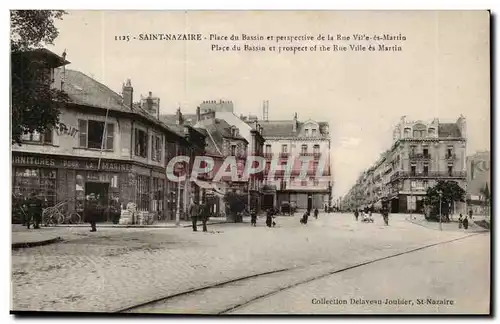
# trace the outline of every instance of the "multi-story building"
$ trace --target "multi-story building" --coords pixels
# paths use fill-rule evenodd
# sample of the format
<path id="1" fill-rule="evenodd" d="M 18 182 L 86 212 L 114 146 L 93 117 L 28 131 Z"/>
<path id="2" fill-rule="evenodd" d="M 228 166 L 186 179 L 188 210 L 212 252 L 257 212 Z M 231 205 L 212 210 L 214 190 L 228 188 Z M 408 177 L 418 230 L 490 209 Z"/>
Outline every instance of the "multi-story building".
<path id="1" fill-rule="evenodd" d="M 301 123 L 296 114 L 292 120 L 264 120 L 260 121 L 265 142 L 264 154 L 267 160 L 266 174 L 264 176 L 265 187 L 264 191 L 263 204 L 265 208 L 278 207 L 284 202 L 293 202 L 301 209 L 323 209 L 325 205 L 330 203 L 332 190 L 330 159 L 330 143 L 329 126 L 327 122 L 319 122 L 310 119 Z M 312 161 L 309 165 L 305 179 L 297 179 L 301 172 L 301 163 L 294 163 L 291 172 L 290 177 L 286 177 L 285 172 L 277 172 L 275 179 L 268 180 L 268 176 L 271 160 L 277 156 L 282 159 L 281 164 L 286 164 L 288 159 L 299 157 L 311 157 Z M 320 163 L 324 168 L 319 177 L 317 173 Z"/>
<path id="2" fill-rule="evenodd" d="M 18 200 L 34 191 L 42 195 L 50 206 L 61 201 L 67 201 L 68 210 L 74 210 L 81 213 L 85 207 L 86 196 L 93 193 L 99 196 L 104 206 L 114 205 L 123 207 L 130 202 L 135 203 L 140 211 L 157 213 L 163 219 L 174 218 L 176 204 L 167 205 L 169 194 L 176 191 L 171 182 L 166 180 L 166 165 L 171 155 L 198 147 L 204 150 L 205 136 L 188 127 L 173 130 L 142 108 L 133 105 L 133 90 L 130 80 L 123 86 L 123 95 L 117 94 L 104 85 L 80 72 L 56 67 L 69 63 L 53 53 L 46 51 L 48 62 L 61 62 L 45 72 L 51 74 L 51 86 L 59 88 L 68 94 L 69 101 L 61 105 L 60 125 L 44 134 L 25 134 L 21 145 L 12 145 L 13 179 L 13 192 Z"/>
<path id="3" fill-rule="evenodd" d="M 433 186 L 440 180 L 456 181 L 462 188 L 466 189 L 466 119 L 462 115 L 453 123 L 443 123 L 436 119 L 429 122 L 419 121 L 407 121 L 404 116 L 394 128 L 392 145 L 371 168 L 364 172 L 344 200 L 344 204 L 354 208 L 358 208 L 368 205 L 381 206 L 381 200 L 390 200 L 390 208 L 393 213 L 419 212 L 423 212 L 424 197 L 428 188 Z M 464 205 L 457 201 L 452 208 L 453 212 L 462 211 Z"/>

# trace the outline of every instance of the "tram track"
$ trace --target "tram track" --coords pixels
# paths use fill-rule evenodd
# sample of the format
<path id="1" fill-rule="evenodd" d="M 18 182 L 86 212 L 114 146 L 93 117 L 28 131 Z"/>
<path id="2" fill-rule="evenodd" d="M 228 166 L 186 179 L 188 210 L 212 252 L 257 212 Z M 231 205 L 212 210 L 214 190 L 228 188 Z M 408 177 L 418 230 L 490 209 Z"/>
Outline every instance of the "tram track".
<path id="1" fill-rule="evenodd" d="M 117 313 L 147 313 L 180 314 L 215 314 L 220 315 L 229 314 L 250 304 L 288 289 L 333 275 L 381 261 L 416 252 L 439 245 L 443 245 L 474 236 L 481 233 L 474 233 L 453 239 L 438 242 L 399 252 L 350 265 L 339 265 L 337 260 L 335 264 L 331 261 L 324 261 L 302 266 L 285 268 L 254 274 L 220 282 L 144 302 L 118 310 Z M 260 287 L 258 291 L 251 288 L 256 286 Z"/>

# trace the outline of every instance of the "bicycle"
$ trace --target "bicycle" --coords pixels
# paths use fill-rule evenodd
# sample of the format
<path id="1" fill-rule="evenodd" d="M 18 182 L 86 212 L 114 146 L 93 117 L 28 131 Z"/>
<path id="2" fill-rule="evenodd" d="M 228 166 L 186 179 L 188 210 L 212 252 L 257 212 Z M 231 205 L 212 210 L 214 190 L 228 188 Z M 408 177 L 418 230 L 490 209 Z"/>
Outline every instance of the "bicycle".
<path id="1" fill-rule="evenodd" d="M 81 215 L 74 211 L 63 211 L 60 209 L 66 208 L 68 201 L 63 201 L 53 206 L 45 208 L 42 212 L 42 223 L 45 227 L 50 226 L 54 226 L 60 224 L 77 224 L 81 223 Z"/>

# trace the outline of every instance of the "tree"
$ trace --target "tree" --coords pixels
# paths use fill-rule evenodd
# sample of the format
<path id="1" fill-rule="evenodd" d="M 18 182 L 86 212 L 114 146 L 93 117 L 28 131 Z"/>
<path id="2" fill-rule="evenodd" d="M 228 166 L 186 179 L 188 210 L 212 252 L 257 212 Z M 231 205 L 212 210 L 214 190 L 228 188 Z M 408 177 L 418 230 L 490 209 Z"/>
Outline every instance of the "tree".
<path id="1" fill-rule="evenodd" d="M 484 198 L 485 209 L 487 209 L 487 215 L 489 215 L 489 209 L 491 196 L 488 184 L 487 182 L 485 185 L 480 191 L 481 194 Z"/>
<path id="2" fill-rule="evenodd" d="M 59 10 L 11 10 L 11 108 L 12 130 L 12 143 L 21 143 L 21 135 L 36 132 L 43 133 L 59 124 L 59 118 L 60 112 L 58 106 L 60 102 L 68 101 L 68 96 L 60 90 L 41 86 L 41 81 L 46 63 L 38 56 L 29 54 L 45 45 L 52 44 L 58 35 L 58 31 L 54 24 L 55 20 L 61 19 L 66 12 Z"/>
<path id="3" fill-rule="evenodd" d="M 438 215 L 440 206 L 438 205 L 441 200 L 441 210 L 442 214 L 448 215 L 450 211 L 449 210 L 449 206 L 453 203 L 457 201 L 465 202 L 466 191 L 460 187 L 456 181 L 438 181 L 438 183 L 433 187 L 427 189 L 426 198 L 426 204 L 431 206 L 433 215 Z M 439 192 L 441 192 L 441 196 L 440 198 Z"/>

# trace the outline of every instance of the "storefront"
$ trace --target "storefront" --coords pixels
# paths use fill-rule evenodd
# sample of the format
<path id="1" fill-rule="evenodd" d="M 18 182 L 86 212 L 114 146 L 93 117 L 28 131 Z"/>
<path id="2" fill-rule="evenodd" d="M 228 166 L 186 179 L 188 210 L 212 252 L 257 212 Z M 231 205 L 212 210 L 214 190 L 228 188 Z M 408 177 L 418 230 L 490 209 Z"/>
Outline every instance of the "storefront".
<path id="1" fill-rule="evenodd" d="M 159 168 L 143 166 L 133 162 L 102 159 L 100 163 L 96 158 L 73 157 L 54 155 L 33 154 L 13 152 L 12 160 L 13 164 L 13 192 L 16 202 L 26 199 L 31 192 L 35 192 L 43 198 L 49 207 L 64 201 L 67 211 L 74 211 L 83 214 L 87 197 L 92 194 L 97 198 L 105 211 L 100 221 L 110 221 L 109 217 L 110 211 L 118 211 L 130 202 L 136 203 L 139 210 L 152 212 L 157 214 L 159 219 L 164 219 L 166 215 L 165 208 L 165 172 Z"/>

